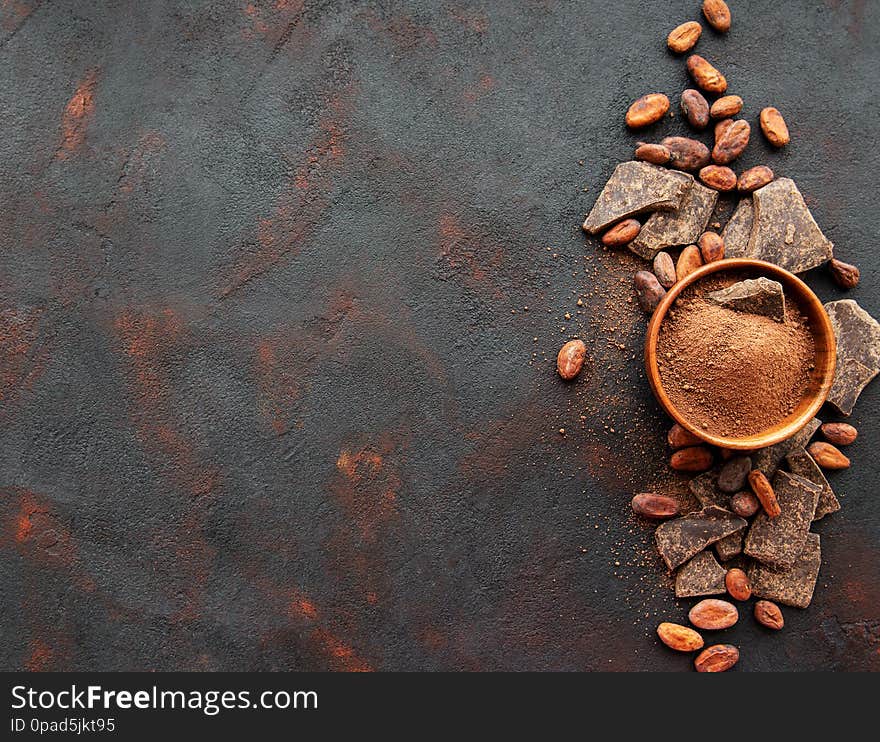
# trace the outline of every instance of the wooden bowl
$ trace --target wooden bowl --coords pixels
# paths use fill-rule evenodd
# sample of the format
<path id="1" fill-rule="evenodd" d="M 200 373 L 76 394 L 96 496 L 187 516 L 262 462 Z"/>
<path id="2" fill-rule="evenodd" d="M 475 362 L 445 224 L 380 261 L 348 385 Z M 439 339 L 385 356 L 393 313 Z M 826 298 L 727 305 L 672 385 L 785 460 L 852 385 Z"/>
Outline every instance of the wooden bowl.
<path id="1" fill-rule="evenodd" d="M 833 381 L 836 362 L 836 341 L 828 316 L 821 302 L 808 286 L 793 274 L 771 263 L 749 259 L 728 259 L 706 264 L 675 284 L 668 292 L 655 311 L 649 324 L 645 347 L 645 361 L 648 378 L 656 398 L 669 415 L 684 428 L 708 443 L 727 449 L 748 450 L 770 446 L 791 437 L 805 426 L 817 413 L 826 399 Z M 706 277 L 721 272 L 745 272 L 756 276 L 763 276 L 781 283 L 787 299 L 796 301 L 809 321 L 816 349 L 815 365 L 806 394 L 792 414 L 782 421 L 756 434 L 740 438 L 718 436 L 691 423 L 672 403 L 662 385 L 657 364 L 657 347 L 660 328 L 669 310 L 683 290 Z"/>

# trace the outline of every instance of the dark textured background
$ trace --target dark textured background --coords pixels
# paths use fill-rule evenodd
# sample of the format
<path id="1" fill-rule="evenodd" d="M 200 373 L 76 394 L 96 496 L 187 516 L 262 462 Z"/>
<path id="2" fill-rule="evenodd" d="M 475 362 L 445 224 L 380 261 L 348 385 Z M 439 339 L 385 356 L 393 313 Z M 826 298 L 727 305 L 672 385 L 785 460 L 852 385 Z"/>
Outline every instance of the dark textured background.
<path id="1" fill-rule="evenodd" d="M 697 15 L 698 0 L 651 2 L 127 2 L 106 3 L 5 0 L 0 5 L 0 505 L 3 669 L 687 669 L 690 661 L 659 646 L 652 632 L 658 620 L 684 618 L 651 545 L 652 527 L 634 520 L 627 505 L 634 490 L 664 486 L 666 426 L 640 370 L 644 320 L 630 301 L 629 281 L 637 260 L 597 249 L 578 226 L 616 162 L 629 158 L 635 139 L 621 124 L 628 101 L 656 89 L 676 98 L 687 82 L 683 61 L 665 52 L 669 29 Z M 776 4 L 731 0 L 735 27 L 725 38 L 707 31 L 697 49 L 722 67 L 753 123 L 762 105 L 778 105 L 792 127 L 793 143 L 771 153 L 757 133 L 742 165 L 764 162 L 797 181 L 841 258 L 861 264 L 863 284 L 850 295 L 880 316 L 876 196 L 880 6 L 863 0 Z M 773 636 L 747 620 L 721 636 L 742 648 L 741 669 L 878 669 L 880 502 L 877 497 L 880 383 L 873 384 L 857 408 L 853 469 L 834 476 L 844 509 L 820 523 L 824 560 L 815 601 L 807 611 L 786 610 L 786 630 Z M 588 368 L 576 384 L 563 385 L 553 373 L 556 349 L 571 335 L 590 344 Z M 819 269 L 808 279 L 825 299 L 842 297 Z M 645 137 L 678 131 L 678 118 Z"/>

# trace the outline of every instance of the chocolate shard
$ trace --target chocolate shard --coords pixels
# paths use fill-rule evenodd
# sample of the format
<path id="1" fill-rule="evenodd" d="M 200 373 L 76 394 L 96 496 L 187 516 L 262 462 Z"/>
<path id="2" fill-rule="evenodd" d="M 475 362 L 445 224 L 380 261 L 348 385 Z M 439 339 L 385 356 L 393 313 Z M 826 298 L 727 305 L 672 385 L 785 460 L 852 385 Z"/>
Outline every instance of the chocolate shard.
<path id="1" fill-rule="evenodd" d="M 772 262 L 794 273 L 800 273 L 825 263 L 833 257 L 833 245 L 824 235 L 816 223 L 795 183 L 789 178 L 780 178 L 753 192 L 753 225 L 747 249 L 750 257 Z"/>
<path id="2" fill-rule="evenodd" d="M 724 241 L 725 249 L 725 257 L 732 258 L 745 258 L 752 257 L 749 253 L 749 242 L 754 220 L 753 205 L 751 197 L 746 197 L 741 199 L 736 209 L 730 218 L 721 235 Z"/>
<path id="3" fill-rule="evenodd" d="M 726 592 L 725 579 L 726 571 L 709 551 L 704 551 L 699 553 L 678 569 L 675 579 L 675 594 L 678 598 L 721 594 Z"/>
<path id="4" fill-rule="evenodd" d="M 729 510 L 730 494 L 722 492 L 718 486 L 719 470 L 716 468 L 697 476 L 688 483 L 688 487 L 690 491 L 704 507 L 715 506 Z"/>
<path id="5" fill-rule="evenodd" d="M 692 176 L 638 161 L 630 161 L 619 164 L 603 189 L 583 224 L 583 229 L 591 234 L 595 234 L 623 219 L 647 212 L 678 209 L 694 182 Z"/>
<path id="6" fill-rule="evenodd" d="M 643 258 L 652 260 L 657 253 L 670 247 L 694 244 L 705 230 L 714 209 L 718 196 L 718 192 L 695 182 L 677 210 L 668 212 L 655 212 L 645 223 L 637 236 L 629 245 L 630 250 Z"/>
<path id="7" fill-rule="evenodd" d="M 659 552 L 669 569 L 673 570 L 713 543 L 743 528 L 748 524 L 745 520 L 722 508 L 710 506 L 698 512 L 663 523 L 656 529 L 655 538 Z"/>
<path id="8" fill-rule="evenodd" d="M 718 559 L 722 562 L 726 562 L 741 554 L 743 549 L 744 536 L 744 532 L 741 530 L 726 537 L 716 542 L 714 546 Z"/>
<path id="9" fill-rule="evenodd" d="M 821 488 L 819 498 L 813 520 L 819 520 L 826 515 L 840 510 L 840 503 L 835 495 L 831 486 L 821 469 L 810 455 L 804 448 L 801 447 L 787 455 L 786 462 L 790 472 L 806 479 Z"/>
<path id="10" fill-rule="evenodd" d="M 822 423 L 818 418 L 813 418 L 808 424 L 792 437 L 775 445 L 758 450 L 752 456 L 754 469 L 762 471 L 768 479 L 772 480 L 781 463 L 790 452 L 807 445 Z"/>
<path id="11" fill-rule="evenodd" d="M 813 595 L 821 563 L 820 538 L 818 534 L 808 533 L 803 549 L 796 559 L 793 567 L 787 570 L 775 570 L 765 565 L 755 562 L 749 568 L 748 575 L 754 596 L 792 607 L 805 608 L 809 606 Z"/>
<path id="12" fill-rule="evenodd" d="M 821 488 L 800 476 L 779 470 L 773 480 L 773 487 L 781 509 L 781 515 L 771 519 L 763 512 L 759 513 L 752 523 L 745 540 L 744 549 L 745 554 L 776 569 L 790 569 L 802 551 L 810 525 L 815 513 Z"/>
<path id="13" fill-rule="evenodd" d="M 707 294 L 707 299 L 731 310 L 746 313 L 766 316 L 778 322 L 783 322 L 785 318 L 785 300 L 782 286 L 779 282 L 771 280 L 765 277 L 754 279 L 747 279 L 733 284 L 725 288 Z"/>
<path id="14" fill-rule="evenodd" d="M 850 414 L 862 390 L 880 371 L 880 324 L 853 300 L 847 299 L 824 304 L 837 339 L 837 368 L 833 385 L 827 400 L 844 414 Z"/>

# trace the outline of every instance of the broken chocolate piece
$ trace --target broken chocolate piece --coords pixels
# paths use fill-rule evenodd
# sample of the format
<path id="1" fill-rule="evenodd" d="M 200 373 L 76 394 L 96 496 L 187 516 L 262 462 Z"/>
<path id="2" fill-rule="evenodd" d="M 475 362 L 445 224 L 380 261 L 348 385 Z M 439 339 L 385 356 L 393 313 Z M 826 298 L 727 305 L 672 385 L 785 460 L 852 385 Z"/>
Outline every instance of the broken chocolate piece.
<path id="1" fill-rule="evenodd" d="M 802 446 L 801 447 L 787 455 L 786 460 L 790 472 L 797 475 L 801 476 L 821 488 L 819 498 L 813 520 L 818 520 L 828 514 L 840 510 L 840 503 L 835 495 L 831 486 L 821 469 L 810 455 Z"/>
<path id="2" fill-rule="evenodd" d="M 730 218 L 721 235 L 725 246 L 725 258 L 746 258 L 751 257 L 749 250 L 749 241 L 753 225 L 753 206 L 751 196 L 741 199 L 736 209 Z"/>
<path id="3" fill-rule="evenodd" d="M 583 223 L 583 229 L 589 233 L 594 234 L 623 219 L 647 212 L 678 209 L 694 182 L 692 176 L 638 161 L 628 161 L 618 165 L 597 199 L 593 208 Z"/>
<path id="4" fill-rule="evenodd" d="M 733 284 L 723 289 L 706 294 L 709 300 L 734 311 L 766 316 L 778 322 L 783 322 L 785 318 L 785 300 L 782 286 L 779 282 L 771 280 L 765 277 L 760 277 L 756 279 L 747 279 Z"/>
<path id="5" fill-rule="evenodd" d="M 748 522 L 722 508 L 710 506 L 698 512 L 663 523 L 656 529 L 655 538 L 661 556 L 671 571 L 713 543 L 745 527 Z"/>
<path id="6" fill-rule="evenodd" d="M 825 306 L 835 333 L 837 345 L 837 367 L 833 384 L 827 400 L 844 414 L 850 414 L 862 390 L 880 371 L 880 324 L 852 299 L 828 302 Z"/>
<path id="7" fill-rule="evenodd" d="M 722 492 L 718 486 L 719 471 L 715 469 L 701 474 L 690 481 L 688 487 L 691 493 L 699 500 L 703 507 L 712 506 L 712 505 L 729 510 L 730 494 Z"/>
<path id="8" fill-rule="evenodd" d="M 803 548 L 805 539 L 815 512 L 821 490 L 819 486 L 797 475 L 779 471 L 773 479 L 773 488 L 781 509 L 781 515 L 771 519 L 763 512 L 758 514 L 752 523 L 745 540 L 744 553 L 776 569 L 787 569 L 793 566 Z"/>
<path id="9" fill-rule="evenodd" d="M 718 558 L 721 562 L 726 562 L 742 553 L 744 537 L 742 531 L 738 531 L 716 542 L 714 545 Z"/>
<path id="10" fill-rule="evenodd" d="M 754 596 L 797 608 L 807 608 L 811 602 L 821 563 L 820 538 L 818 534 L 808 533 L 803 549 L 796 559 L 793 567 L 788 570 L 775 570 L 756 562 L 748 569 L 748 575 Z"/>
<path id="11" fill-rule="evenodd" d="M 821 425 L 821 421 L 817 418 L 813 418 L 803 429 L 790 438 L 772 446 L 760 449 L 752 455 L 754 468 L 764 473 L 767 478 L 772 480 L 780 464 L 788 453 L 800 447 L 805 447 Z"/>
<path id="12" fill-rule="evenodd" d="M 726 592 L 725 579 L 726 571 L 709 551 L 704 551 L 699 553 L 677 570 L 675 581 L 675 594 L 677 598 L 722 594 Z"/>
<path id="13" fill-rule="evenodd" d="M 638 235 L 629 245 L 630 250 L 643 258 L 652 260 L 658 252 L 674 246 L 688 245 L 696 242 L 704 231 L 714 209 L 718 196 L 718 192 L 695 182 L 677 210 L 668 212 L 656 212 L 646 221 Z"/>
<path id="14" fill-rule="evenodd" d="M 753 192 L 754 221 L 747 249 L 750 257 L 774 263 L 794 273 L 800 273 L 827 262 L 833 256 L 833 245 L 824 235 L 816 223 L 795 183 L 789 178 L 780 178 Z"/>

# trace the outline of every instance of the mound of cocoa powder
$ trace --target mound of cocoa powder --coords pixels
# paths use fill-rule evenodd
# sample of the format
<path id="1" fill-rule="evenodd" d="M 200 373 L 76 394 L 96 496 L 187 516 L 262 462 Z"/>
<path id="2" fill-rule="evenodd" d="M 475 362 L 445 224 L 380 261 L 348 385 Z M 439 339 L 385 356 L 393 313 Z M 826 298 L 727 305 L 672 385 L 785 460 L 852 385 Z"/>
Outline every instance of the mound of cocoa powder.
<path id="1" fill-rule="evenodd" d="M 701 281 L 685 290 L 662 323 L 658 341 L 658 362 L 661 382 L 672 403 L 693 424 L 711 433 L 727 437 L 741 437 L 756 434 L 781 422 L 793 412 L 806 394 L 814 367 L 815 349 L 808 321 L 791 297 L 786 297 L 785 321 L 781 323 L 764 316 L 732 310 L 705 299 L 706 294 L 753 276 L 727 275 Z"/>

